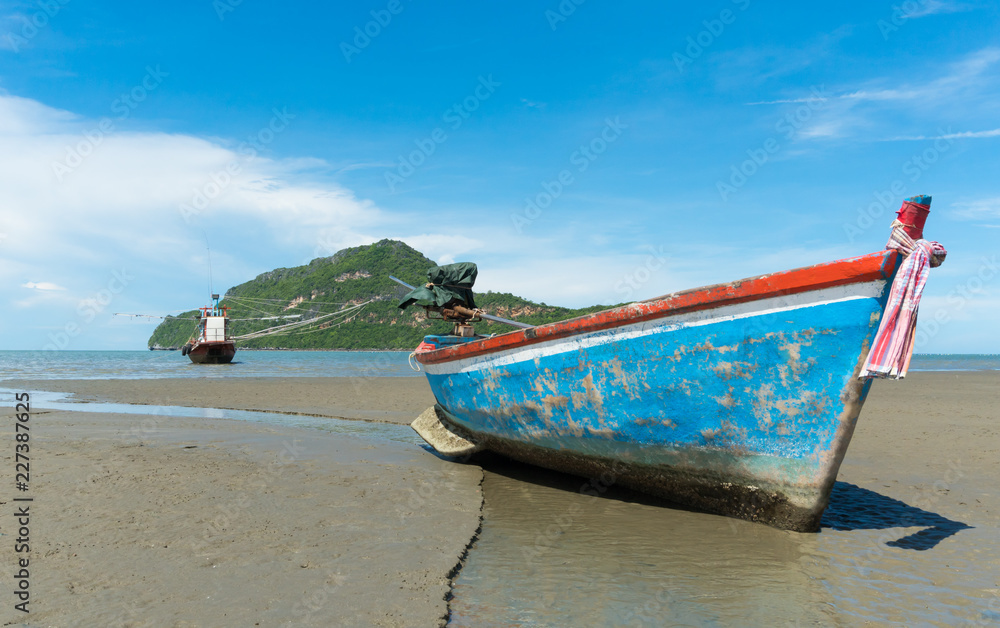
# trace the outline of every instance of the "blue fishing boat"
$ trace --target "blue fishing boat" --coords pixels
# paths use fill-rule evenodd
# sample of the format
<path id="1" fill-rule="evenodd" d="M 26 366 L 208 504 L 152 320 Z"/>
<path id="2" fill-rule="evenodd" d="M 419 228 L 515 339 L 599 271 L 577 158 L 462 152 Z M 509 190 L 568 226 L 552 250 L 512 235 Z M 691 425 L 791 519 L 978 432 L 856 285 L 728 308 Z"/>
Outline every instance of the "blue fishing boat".
<path id="1" fill-rule="evenodd" d="M 417 302 L 457 322 L 455 335 L 427 337 L 415 354 L 438 403 L 415 421 L 412 427 L 443 455 L 460 456 L 486 449 L 528 463 L 638 489 L 690 507 L 800 531 L 816 531 L 872 381 L 860 376 L 890 295 L 890 287 L 904 257 L 893 250 L 671 294 L 569 320 L 482 338 L 458 329 L 479 313 L 472 302 L 428 295 L 438 287 L 457 287 L 440 277 L 409 296 L 402 306 Z"/>

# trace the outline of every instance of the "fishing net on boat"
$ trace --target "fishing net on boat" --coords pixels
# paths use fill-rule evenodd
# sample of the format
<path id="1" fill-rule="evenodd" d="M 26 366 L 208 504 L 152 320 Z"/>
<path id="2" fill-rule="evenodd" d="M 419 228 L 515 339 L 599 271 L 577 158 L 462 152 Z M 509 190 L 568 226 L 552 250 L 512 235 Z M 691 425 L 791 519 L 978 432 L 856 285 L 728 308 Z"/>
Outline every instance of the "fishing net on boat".
<path id="1" fill-rule="evenodd" d="M 476 263 L 466 262 L 433 267 L 427 273 L 428 283 L 409 292 L 397 306 L 404 309 L 415 303 L 422 306 L 442 308 L 451 305 L 461 305 L 470 309 L 475 309 L 474 297 L 471 289 L 475 282 L 478 271 Z"/>

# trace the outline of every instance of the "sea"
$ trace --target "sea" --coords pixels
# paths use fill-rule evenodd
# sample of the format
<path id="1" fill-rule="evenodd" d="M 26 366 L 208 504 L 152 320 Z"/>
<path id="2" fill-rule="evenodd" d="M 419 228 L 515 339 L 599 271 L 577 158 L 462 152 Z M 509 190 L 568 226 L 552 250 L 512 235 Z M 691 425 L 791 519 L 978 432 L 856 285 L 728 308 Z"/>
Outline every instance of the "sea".
<path id="1" fill-rule="evenodd" d="M 923 460 L 892 467 L 891 477 L 872 481 L 872 490 L 838 480 L 820 534 L 802 534 L 673 507 L 614 486 L 596 486 L 588 480 L 502 460 L 484 464 L 482 525 L 453 581 L 448 626 L 872 626 L 1000 626 L 1000 517 L 991 506 L 944 518 L 935 500 L 947 500 L 948 482 L 958 482 L 970 499 L 993 505 L 992 479 L 926 479 Z M 195 366 L 177 352 L 135 351 L 0 352 L 0 389 L 5 379 L 57 379 L 303 377 L 355 376 L 420 377 L 410 366 L 408 352 L 242 351 L 231 365 Z M 346 436 L 423 446 L 405 426 L 214 409 L 207 416 L 313 427 L 341 432 Z M 911 371 L 999 371 L 1000 355 L 923 355 L 913 356 Z M 188 413 L 193 409 L 133 406 L 135 413 Z M 898 480 L 903 494 L 930 497 L 900 501 L 885 495 Z M 94 411 L 121 412 L 124 404 L 94 404 Z M 83 409 L 64 407 L 57 396 L 45 399 L 52 408 Z"/>
<path id="2" fill-rule="evenodd" d="M 232 363 L 225 365 L 196 365 L 176 351 L 0 351 L 0 379 L 128 379 L 276 377 L 354 377 L 358 376 L 399 377 L 423 376 L 409 366 L 409 352 L 397 351 L 292 351 L 244 350 L 240 349 Z"/>
<path id="3" fill-rule="evenodd" d="M 408 351 L 269 351 L 239 350 L 233 363 L 226 365 L 195 365 L 175 351 L 0 351 L 0 379 L 143 379 L 176 378 L 289 377 L 353 377 L 358 376 L 411 377 L 424 376 L 411 366 Z M 910 371 L 987 371 L 1000 370 L 1000 355 L 982 354 L 915 354 L 911 363 Z"/>

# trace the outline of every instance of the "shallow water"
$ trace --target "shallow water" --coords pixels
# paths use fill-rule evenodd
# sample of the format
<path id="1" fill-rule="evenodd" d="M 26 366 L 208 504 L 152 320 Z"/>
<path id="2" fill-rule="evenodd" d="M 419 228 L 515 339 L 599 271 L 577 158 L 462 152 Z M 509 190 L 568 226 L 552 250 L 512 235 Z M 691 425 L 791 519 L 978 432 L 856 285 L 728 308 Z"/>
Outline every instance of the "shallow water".
<path id="1" fill-rule="evenodd" d="M 409 364 L 409 353 L 396 351 L 257 351 L 240 349 L 233 363 L 226 365 L 196 365 L 176 351 L 0 351 L 0 377 L 7 379 L 114 379 L 278 377 L 346 377 L 367 376 L 390 377 L 422 377 L 424 373 L 413 370 Z M 911 371 L 951 371 L 1000 370 L 1000 355 L 921 355 L 913 356 Z"/>
<path id="2" fill-rule="evenodd" d="M 64 393 L 41 391 L 32 391 L 31 396 L 32 409 L 73 411 L 80 412 L 183 417 L 194 418 L 227 419 L 274 425 L 313 428 L 334 433 L 373 439 L 383 439 L 426 447 L 424 441 L 408 426 L 395 424 L 299 415 L 282 413 L 181 406 L 167 406 L 79 401 Z M 16 391 L 0 388 L 0 402 L 12 407 Z"/>
<path id="3" fill-rule="evenodd" d="M 0 351 L 0 377 L 7 379 L 117 379 L 280 377 L 343 377 L 362 376 L 395 377 L 424 376 L 409 367 L 408 352 L 380 351 L 267 351 L 238 350 L 233 363 L 221 365 L 196 365 L 176 351 Z"/>
<path id="4" fill-rule="evenodd" d="M 487 511 L 481 534 L 455 584 L 451 624 L 456 626 L 671 625 L 784 625 L 791 621 L 829 623 L 829 593 L 805 574 L 802 567 L 802 539 L 797 535 L 754 524 L 659 506 L 655 501 L 630 492 L 609 489 L 601 496 L 580 494 L 605 488 L 583 480 L 511 463 L 501 463 L 491 468 L 484 485 Z"/>
<path id="5" fill-rule="evenodd" d="M 997 519 L 973 527 L 844 482 L 838 482 L 820 534 L 786 532 L 753 523 L 674 508 L 652 498 L 590 481 L 505 461 L 489 463 L 484 488 L 486 513 L 481 533 L 455 582 L 450 626 L 849 626 L 894 622 L 900 625 L 991 625 L 1000 620 L 1000 551 Z"/>
<path id="6" fill-rule="evenodd" d="M 916 372 L 925 371 L 933 371 L 937 372 L 948 371 L 991 371 L 1000 370 L 1000 355 L 990 354 L 915 354 L 911 360 L 910 371 Z"/>

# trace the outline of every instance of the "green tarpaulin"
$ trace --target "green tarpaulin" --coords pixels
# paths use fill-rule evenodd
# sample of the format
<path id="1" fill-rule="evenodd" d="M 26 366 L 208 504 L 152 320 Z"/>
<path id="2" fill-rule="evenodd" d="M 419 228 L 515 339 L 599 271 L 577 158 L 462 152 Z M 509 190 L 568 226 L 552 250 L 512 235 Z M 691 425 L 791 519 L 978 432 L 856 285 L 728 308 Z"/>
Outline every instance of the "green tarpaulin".
<path id="1" fill-rule="evenodd" d="M 476 308 L 472 291 L 478 272 L 476 264 L 468 262 L 434 267 L 429 270 L 427 274 L 430 287 L 424 286 L 416 288 L 405 296 L 397 307 L 404 309 L 415 303 L 422 306 L 441 307 L 458 304 L 471 309 Z"/>

